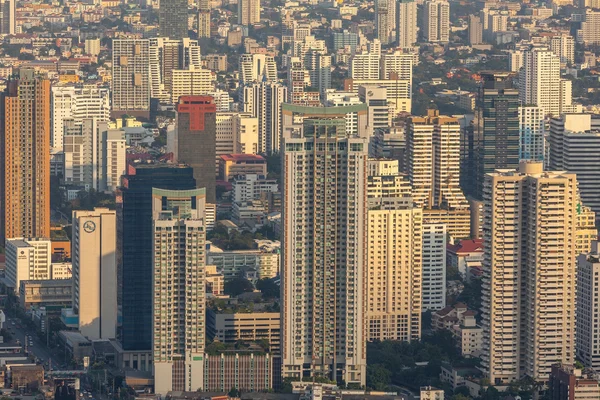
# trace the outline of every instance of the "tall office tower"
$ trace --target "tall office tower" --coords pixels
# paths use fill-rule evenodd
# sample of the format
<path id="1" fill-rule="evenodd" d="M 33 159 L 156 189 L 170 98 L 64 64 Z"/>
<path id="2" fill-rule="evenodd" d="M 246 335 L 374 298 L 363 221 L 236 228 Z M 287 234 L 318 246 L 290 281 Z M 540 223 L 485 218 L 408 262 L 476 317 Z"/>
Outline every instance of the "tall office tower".
<path id="1" fill-rule="evenodd" d="M 211 11 L 210 4 L 209 0 L 199 0 L 198 11 L 198 38 L 211 38 Z"/>
<path id="2" fill-rule="evenodd" d="M 572 36 L 563 34 L 552 37 L 550 44 L 552 50 L 559 58 L 562 65 L 574 63 L 575 59 L 574 56 L 575 45 L 575 41 Z"/>
<path id="3" fill-rule="evenodd" d="M 581 29 L 577 30 L 577 41 L 586 45 L 595 45 L 600 44 L 600 11 L 595 10 L 591 9 L 586 9 L 585 13 L 584 20 L 581 24 Z"/>
<path id="4" fill-rule="evenodd" d="M 99 122 L 108 121 L 110 118 L 110 92 L 108 88 L 99 88 L 94 85 L 87 85 L 82 87 L 68 86 L 60 86 L 56 85 L 52 87 L 51 109 L 52 127 L 52 138 L 51 145 L 53 149 L 59 150 L 63 150 L 64 121 L 71 120 L 77 125 L 81 125 L 83 119 L 93 119 Z"/>
<path id="5" fill-rule="evenodd" d="M 548 377 L 552 365 L 558 363 L 573 364 L 575 351 L 576 261 L 577 212 L 579 202 L 576 175 L 562 172 L 544 172 L 542 163 L 522 161 L 518 170 L 500 170 L 486 175 L 483 205 L 484 258 L 483 263 L 482 311 L 483 343 L 482 365 L 491 383 L 506 383 L 526 376 L 542 380 Z"/>
<path id="6" fill-rule="evenodd" d="M 179 164 L 140 164 L 129 167 L 128 174 L 123 178 L 121 219 L 118 224 L 123 236 L 120 238 L 122 263 L 120 290 L 122 294 L 122 345 L 125 350 L 143 350 L 148 351 L 152 349 L 153 316 L 152 311 L 153 299 L 152 295 L 153 255 L 152 195 L 153 187 L 168 190 L 194 190 L 196 186 L 192 168 Z"/>
<path id="7" fill-rule="evenodd" d="M 150 43 L 148 39 L 116 39 L 112 41 L 113 47 L 112 63 L 113 67 L 112 84 L 112 109 L 111 116 L 116 117 L 120 117 L 125 114 L 147 118 L 149 118 L 150 106 L 150 68 L 149 45 Z"/>
<path id="8" fill-rule="evenodd" d="M 421 291 L 422 301 L 422 311 L 430 311 L 442 310 L 446 305 L 446 258 L 447 232 L 446 224 L 424 220 L 422 228 L 422 287 Z"/>
<path id="9" fill-rule="evenodd" d="M 560 58 L 551 51 L 546 48 L 534 48 L 524 53 L 523 66 L 519 73 L 519 94 L 520 102 L 525 105 L 536 105 L 542 108 L 546 114 L 557 116 L 561 113 L 560 94 L 561 90 L 560 85 L 561 78 L 560 73 Z"/>
<path id="10" fill-rule="evenodd" d="M 11 35 L 16 33 L 16 0 L 0 0 L 0 33 L 3 34 L 11 34 Z"/>
<path id="11" fill-rule="evenodd" d="M 260 11 L 261 9 L 260 0 L 239 0 L 238 3 L 238 24 L 245 26 L 251 25 L 259 23 L 261 18 Z"/>
<path id="12" fill-rule="evenodd" d="M 545 153 L 545 115 L 544 111 L 541 107 L 533 106 L 519 106 L 519 113 L 520 148 L 519 160 L 526 160 L 543 161 Z"/>
<path id="13" fill-rule="evenodd" d="M 188 0 L 169 0 L 167 1 L 161 1 L 159 7 L 159 32 L 161 37 L 173 39 L 179 39 L 188 38 Z"/>
<path id="14" fill-rule="evenodd" d="M 412 204 L 409 187 L 407 193 L 400 190 L 388 190 L 392 186 L 400 189 L 404 181 L 398 170 L 398 162 L 392 160 L 370 159 L 369 164 L 368 189 L 368 270 L 365 275 L 367 300 L 366 320 L 368 321 L 367 340 L 399 340 L 408 342 L 419 339 L 421 335 L 421 321 L 422 231 L 422 210 Z M 403 237 L 402 245 L 398 245 L 395 240 L 388 240 L 394 237 Z"/>
<path id="15" fill-rule="evenodd" d="M 560 117 L 551 119 L 550 123 L 549 138 L 550 151 L 548 164 L 550 170 L 566 171 L 577 175 L 581 197 L 584 204 L 592 209 L 596 214 L 596 218 L 600 218 L 600 171 L 595 166 L 597 162 L 597 149 L 600 149 L 600 119 L 590 114 L 565 114 Z"/>
<path id="16" fill-rule="evenodd" d="M 461 168 L 461 173 L 466 174 L 463 178 L 463 191 L 478 200 L 483 198 L 483 183 L 485 174 L 493 172 L 497 169 L 517 169 L 519 164 L 519 117 L 518 113 L 519 101 L 519 94 L 517 89 L 513 87 L 512 76 L 510 72 L 481 72 L 482 81 L 478 94 L 474 125 L 464 139 L 463 145 L 465 158 L 464 168 Z"/>
<path id="17" fill-rule="evenodd" d="M 281 104 L 285 102 L 288 88 L 280 83 L 268 82 L 260 82 L 243 87 L 243 102 L 244 112 L 248 112 L 254 117 L 258 118 L 259 125 L 258 138 L 258 152 L 270 154 L 280 151 L 281 113 Z"/>
<path id="18" fill-rule="evenodd" d="M 426 0 L 423 5 L 423 18 L 421 26 L 421 29 L 424 41 L 432 43 L 445 43 L 449 41 L 450 25 L 449 17 L 450 9 L 448 1 L 444 0 Z"/>
<path id="19" fill-rule="evenodd" d="M 6 240 L 5 244 L 6 252 L 6 261 L 5 274 L 7 286 L 12 288 L 18 295 L 20 288 L 20 282 L 26 280 L 42 280 L 51 279 L 52 247 L 52 243 L 49 239 L 39 238 L 14 238 Z"/>
<path id="20" fill-rule="evenodd" d="M 81 186 L 98 191 L 114 191 L 120 184 L 120 177 L 125 174 L 126 166 L 126 145 L 125 132 L 120 129 L 109 129 L 107 123 L 98 122 L 93 119 L 83 119 L 80 125 L 73 120 L 65 120 L 64 125 L 64 183 Z"/>
<path id="21" fill-rule="evenodd" d="M 205 207 L 205 192 L 203 188 L 185 191 L 157 189 L 152 189 L 153 239 L 153 329 L 153 349 L 155 392 L 164 396 L 171 391 L 195 391 L 202 388 L 204 379 L 205 311 L 205 254 L 206 232 Z"/>
<path id="22" fill-rule="evenodd" d="M 359 124 L 365 127 L 367 108 L 364 104 L 342 107 L 307 107 L 282 104 L 283 132 L 283 170 L 284 212 L 282 293 L 284 310 L 282 319 L 283 376 L 298 379 L 309 376 L 362 385 L 366 381 L 365 323 L 366 300 L 364 296 L 365 274 L 367 270 L 367 174 L 368 142 L 363 129 L 358 136 L 346 132 L 346 113 L 353 112 L 359 115 Z"/>
<path id="23" fill-rule="evenodd" d="M 36 75 L 33 69 L 21 69 L 19 78 L 9 80 L 0 100 L 0 243 L 4 243 L 5 239 L 19 237 L 50 237 L 50 80 Z"/>
<path id="24" fill-rule="evenodd" d="M 398 47 L 403 48 L 412 47 L 417 41 L 417 34 L 418 30 L 417 25 L 417 2 L 413 0 L 398 0 L 397 5 L 396 18 L 397 16 L 396 29 L 396 39 Z"/>
<path id="25" fill-rule="evenodd" d="M 379 53 L 364 52 L 362 53 L 353 55 L 350 60 L 350 76 L 352 79 L 363 80 L 377 80 L 380 76 L 380 64 L 381 54 Z"/>
<path id="26" fill-rule="evenodd" d="M 151 97 L 159 100 L 164 103 L 169 103 L 172 99 L 172 95 L 177 77 L 173 77 L 180 70 L 196 70 L 202 68 L 202 63 L 201 50 L 197 40 L 192 40 L 187 38 L 181 39 L 157 38 L 150 39 L 149 52 L 150 64 L 149 68 Z"/>
<path id="27" fill-rule="evenodd" d="M 375 3 L 375 25 L 377 34 L 377 38 L 382 44 L 386 45 L 393 42 L 396 37 L 396 0 L 377 0 Z"/>
<path id="28" fill-rule="evenodd" d="M 459 185 L 460 159 L 459 149 L 461 128 L 457 119 L 452 117 L 440 116 L 438 110 L 429 109 L 427 117 L 410 117 L 406 129 L 407 149 L 407 171 L 413 190 L 413 199 L 417 205 L 428 209 L 442 207 L 449 209 L 468 209 L 468 203 Z"/>
<path id="29" fill-rule="evenodd" d="M 265 81 L 277 81 L 277 66 L 273 56 L 262 54 L 242 54 L 240 57 L 240 79 L 243 83 L 247 83 Z"/>
<path id="30" fill-rule="evenodd" d="M 600 349 L 597 342 L 600 335 L 597 321 L 600 311 L 600 283 L 598 279 L 600 272 L 600 255 L 598 251 L 598 242 L 594 241 L 590 252 L 578 255 L 577 260 L 577 288 L 576 333 L 576 354 L 578 359 L 581 360 L 586 367 L 596 370 L 600 369 Z"/>
<path id="31" fill-rule="evenodd" d="M 483 43 L 483 25 L 479 16 L 473 15 L 469 15 L 468 25 L 469 39 L 469 44 L 472 45 L 479 44 Z"/>
<path id="32" fill-rule="evenodd" d="M 321 54 L 316 51 L 308 51 L 304 58 L 304 63 L 310 78 L 310 86 L 318 90 L 323 97 L 326 90 L 331 87 L 331 64 L 332 56 Z"/>
<path id="33" fill-rule="evenodd" d="M 190 165 L 193 169 L 197 187 L 206 189 L 206 201 L 214 205 L 216 201 L 216 187 L 215 166 L 214 162 L 216 157 L 216 107 L 211 96 L 182 96 L 177 106 L 177 149 L 178 161 Z"/>
<path id="34" fill-rule="evenodd" d="M 108 339 L 115 339 L 117 327 L 117 282 L 116 249 L 117 238 L 116 223 L 116 212 L 105 208 L 96 208 L 92 211 L 73 211 L 72 239 L 73 243 L 72 256 L 73 282 L 73 313 L 78 316 L 80 333 L 91 340 Z"/>

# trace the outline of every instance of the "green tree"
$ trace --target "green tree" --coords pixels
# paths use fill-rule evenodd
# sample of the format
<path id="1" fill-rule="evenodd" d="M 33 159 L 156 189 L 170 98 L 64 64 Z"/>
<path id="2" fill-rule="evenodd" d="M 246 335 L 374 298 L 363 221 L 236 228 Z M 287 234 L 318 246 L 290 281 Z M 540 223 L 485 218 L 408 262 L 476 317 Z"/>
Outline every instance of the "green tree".
<path id="1" fill-rule="evenodd" d="M 255 289 L 251 282 L 246 279 L 241 277 L 237 277 L 224 283 L 224 293 L 234 297 L 246 292 L 251 292 Z"/>
<path id="2" fill-rule="evenodd" d="M 280 287 L 274 283 L 272 279 L 266 278 L 259 280 L 256 284 L 256 289 L 261 291 L 263 297 L 268 298 L 280 298 Z"/>
<path id="3" fill-rule="evenodd" d="M 386 390 L 390 384 L 392 375 L 391 371 L 390 371 L 380 364 L 373 365 L 367 365 L 367 386 L 376 390 Z"/>
<path id="4" fill-rule="evenodd" d="M 455 394 L 449 399 L 452 400 L 469 400 L 473 398 L 469 397 L 468 397 L 462 394 Z"/>

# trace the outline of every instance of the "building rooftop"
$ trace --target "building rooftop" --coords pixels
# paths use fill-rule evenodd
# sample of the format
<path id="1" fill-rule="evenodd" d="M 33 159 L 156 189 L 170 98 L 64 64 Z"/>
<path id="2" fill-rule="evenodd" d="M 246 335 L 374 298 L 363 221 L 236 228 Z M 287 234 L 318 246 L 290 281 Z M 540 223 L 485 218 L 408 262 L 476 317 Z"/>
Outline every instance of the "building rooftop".
<path id="1" fill-rule="evenodd" d="M 265 158 L 259 155 L 249 154 L 227 154 L 225 155 L 221 155 L 220 158 L 225 161 L 245 162 L 252 161 L 262 161 L 266 162 Z"/>
<path id="2" fill-rule="evenodd" d="M 476 239 L 472 240 L 462 240 L 456 244 L 448 244 L 447 249 L 449 251 L 456 254 L 463 253 L 469 253 L 479 251 L 483 252 L 483 239 Z"/>

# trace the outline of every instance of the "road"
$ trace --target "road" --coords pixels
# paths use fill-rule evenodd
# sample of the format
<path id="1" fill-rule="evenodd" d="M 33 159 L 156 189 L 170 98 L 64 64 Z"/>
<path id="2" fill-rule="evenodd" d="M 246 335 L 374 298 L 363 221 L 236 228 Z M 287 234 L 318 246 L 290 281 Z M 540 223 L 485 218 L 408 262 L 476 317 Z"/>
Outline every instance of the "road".
<path id="1" fill-rule="evenodd" d="M 44 364 L 53 357 L 50 351 L 46 346 L 46 343 L 42 343 L 37 335 L 33 333 L 27 332 L 26 328 L 18 318 L 11 317 L 6 319 L 5 327 L 12 331 L 13 343 L 16 343 L 16 339 L 20 341 L 22 347 L 39 359 Z M 52 369 L 55 370 L 61 369 L 59 365 L 55 360 L 52 360 Z M 26 336 L 34 338 L 26 340 Z M 29 344 L 33 342 L 33 346 Z"/>

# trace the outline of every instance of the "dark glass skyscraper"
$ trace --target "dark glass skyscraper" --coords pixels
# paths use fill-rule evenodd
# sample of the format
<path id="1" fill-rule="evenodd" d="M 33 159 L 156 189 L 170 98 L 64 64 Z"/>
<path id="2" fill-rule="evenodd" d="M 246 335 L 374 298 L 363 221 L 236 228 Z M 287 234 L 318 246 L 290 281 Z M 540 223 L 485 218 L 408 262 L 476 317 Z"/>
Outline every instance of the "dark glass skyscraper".
<path id="1" fill-rule="evenodd" d="M 177 39 L 188 38 L 188 0 L 170 0 L 166 1 L 161 1 L 159 9 L 159 31 L 161 37 L 167 37 L 171 39 Z"/>
<path id="2" fill-rule="evenodd" d="M 171 190 L 187 190 L 196 188 L 196 184 L 191 167 L 177 164 L 140 164 L 129 168 L 128 174 L 123 177 L 122 200 L 122 209 L 119 222 L 122 235 L 122 263 L 121 274 L 122 296 L 122 345 L 125 350 L 150 350 L 152 346 L 152 333 L 153 329 L 152 316 L 152 278 L 153 230 L 152 207 L 152 188 Z"/>
<path id="3" fill-rule="evenodd" d="M 518 89 L 513 86 L 512 76 L 511 72 L 488 71 L 480 73 L 482 79 L 477 100 L 477 107 L 472 127 L 467 127 L 462 144 L 462 161 L 461 170 L 465 175 L 461 180 L 466 194 L 476 199 L 483 199 L 483 183 L 485 174 L 493 172 L 497 169 L 519 169 L 519 96 Z"/>

